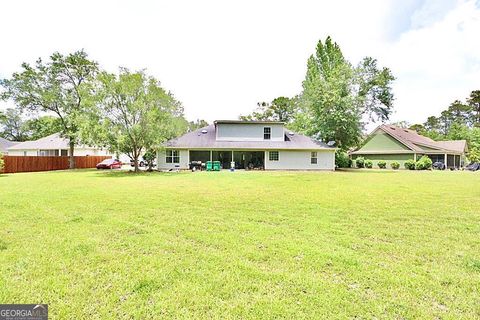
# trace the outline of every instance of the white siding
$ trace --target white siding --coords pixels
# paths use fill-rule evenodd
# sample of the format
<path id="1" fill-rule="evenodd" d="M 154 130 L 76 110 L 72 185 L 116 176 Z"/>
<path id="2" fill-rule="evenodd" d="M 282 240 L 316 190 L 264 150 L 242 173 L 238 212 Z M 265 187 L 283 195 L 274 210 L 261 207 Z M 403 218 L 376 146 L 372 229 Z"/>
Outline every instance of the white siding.
<path id="1" fill-rule="evenodd" d="M 179 150 L 180 158 L 180 163 L 166 163 L 166 152 L 167 151 L 163 150 L 158 152 L 157 157 L 157 165 L 159 170 L 164 170 L 166 169 L 179 168 L 175 166 L 178 165 L 180 169 L 188 169 L 189 167 L 189 151 L 187 150 Z"/>
<path id="2" fill-rule="evenodd" d="M 37 150 L 9 150 L 8 153 L 8 155 L 13 156 L 37 156 Z M 25 151 L 26 153 L 26 154 L 24 153 Z"/>
<path id="3" fill-rule="evenodd" d="M 253 124 L 244 123 L 240 124 L 236 124 L 219 123 L 217 126 L 216 137 L 217 141 L 264 141 L 264 127 L 267 127 L 271 128 L 271 139 L 268 141 L 284 141 L 284 135 L 283 124 L 259 124 L 257 123 Z"/>
<path id="4" fill-rule="evenodd" d="M 112 156 L 111 152 L 110 154 L 105 148 L 104 150 L 98 149 L 75 148 L 74 153 L 75 156 Z M 19 149 L 21 150 L 9 150 L 8 153 L 11 156 L 37 156 L 38 154 L 38 150 L 23 150 Z M 47 149 L 41 149 L 44 150 L 49 150 Z"/>
<path id="5" fill-rule="evenodd" d="M 291 151 L 279 150 L 279 161 L 269 161 L 269 151 L 265 151 L 265 169 L 268 170 L 335 170 L 335 154 L 334 150 L 323 150 L 301 151 Z M 317 151 L 317 164 L 311 164 L 311 151 Z"/>

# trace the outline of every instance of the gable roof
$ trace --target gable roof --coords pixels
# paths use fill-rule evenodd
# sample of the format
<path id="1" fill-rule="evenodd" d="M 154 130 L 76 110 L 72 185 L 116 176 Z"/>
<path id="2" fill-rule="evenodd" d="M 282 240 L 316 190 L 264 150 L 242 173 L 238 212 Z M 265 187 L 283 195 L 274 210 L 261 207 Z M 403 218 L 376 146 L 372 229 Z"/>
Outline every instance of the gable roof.
<path id="1" fill-rule="evenodd" d="M 62 138 L 59 133 L 57 133 L 32 141 L 27 141 L 19 143 L 9 148 L 9 150 L 26 150 L 49 149 L 68 149 L 68 139 Z"/>
<path id="2" fill-rule="evenodd" d="M 207 148 L 216 149 L 276 149 L 283 150 L 281 149 L 300 150 L 335 149 L 322 142 L 316 141 L 308 137 L 294 133 L 291 136 L 284 128 L 284 135 L 288 138 L 283 141 L 217 141 L 216 138 L 215 125 L 213 124 L 185 134 L 177 138 L 170 140 L 165 143 L 165 147 L 173 148 L 192 149 L 203 149 Z M 202 133 L 205 129 L 207 133 Z"/>
<path id="3" fill-rule="evenodd" d="M 6 153 L 8 148 L 9 148 L 19 143 L 17 142 L 13 142 L 6 139 L 0 137 L 0 153 Z"/>
<path id="4" fill-rule="evenodd" d="M 417 133 L 416 131 L 391 125 L 381 125 L 374 130 L 370 136 L 372 136 L 377 130 L 381 130 L 407 147 L 411 150 L 417 152 L 428 152 L 423 147 L 431 149 L 435 152 L 441 152 L 464 153 L 467 147 L 466 140 L 442 141 L 435 141 L 428 137 L 423 136 Z M 355 151 L 353 154 L 363 152 L 361 151 Z"/>

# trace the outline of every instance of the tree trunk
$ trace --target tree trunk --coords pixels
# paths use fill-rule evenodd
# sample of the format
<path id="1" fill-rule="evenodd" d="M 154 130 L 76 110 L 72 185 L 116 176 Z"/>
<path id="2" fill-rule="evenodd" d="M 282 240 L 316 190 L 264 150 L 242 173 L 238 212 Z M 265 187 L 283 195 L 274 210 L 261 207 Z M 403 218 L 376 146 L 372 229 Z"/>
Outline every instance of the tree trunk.
<path id="1" fill-rule="evenodd" d="M 137 152 L 134 152 L 134 172 L 139 172 L 139 167 L 138 160 L 139 154 L 138 156 Z"/>
<path id="2" fill-rule="evenodd" d="M 73 141 L 70 141 L 69 144 L 69 167 L 70 169 L 74 169 L 75 167 L 74 148 L 75 145 Z"/>

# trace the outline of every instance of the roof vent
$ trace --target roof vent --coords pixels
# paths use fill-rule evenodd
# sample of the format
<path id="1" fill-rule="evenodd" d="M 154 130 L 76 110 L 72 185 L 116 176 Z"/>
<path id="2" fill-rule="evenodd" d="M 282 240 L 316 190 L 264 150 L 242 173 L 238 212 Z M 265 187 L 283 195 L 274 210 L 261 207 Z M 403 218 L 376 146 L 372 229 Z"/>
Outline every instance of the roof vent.
<path id="1" fill-rule="evenodd" d="M 208 131 L 204 129 L 200 132 L 203 134 L 206 134 L 207 132 Z"/>
<path id="2" fill-rule="evenodd" d="M 335 141 L 330 141 L 326 144 L 330 147 L 333 147 L 335 145 Z"/>
<path id="3" fill-rule="evenodd" d="M 390 129 L 395 130 L 395 127 L 390 127 Z"/>
<path id="4" fill-rule="evenodd" d="M 295 133 L 290 131 L 288 134 L 291 136 L 295 135 L 293 134 Z"/>

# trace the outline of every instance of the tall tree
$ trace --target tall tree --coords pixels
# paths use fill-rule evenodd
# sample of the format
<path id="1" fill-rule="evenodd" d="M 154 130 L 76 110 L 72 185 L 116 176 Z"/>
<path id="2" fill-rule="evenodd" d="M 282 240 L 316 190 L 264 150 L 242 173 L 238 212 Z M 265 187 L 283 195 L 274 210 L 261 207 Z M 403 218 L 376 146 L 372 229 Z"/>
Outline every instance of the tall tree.
<path id="1" fill-rule="evenodd" d="M 297 104 L 298 97 L 290 98 L 281 96 L 274 99 L 269 103 L 267 102 L 261 102 L 257 103 L 257 109 L 250 114 L 245 116 L 240 116 L 240 120 L 253 121 L 251 120 L 268 121 L 279 121 L 284 122 L 288 124 L 293 121 L 297 111 Z"/>
<path id="2" fill-rule="evenodd" d="M 197 119 L 196 121 L 192 121 L 188 122 L 188 130 L 189 132 L 194 131 L 201 128 L 208 126 L 208 122 L 202 119 Z"/>
<path id="3" fill-rule="evenodd" d="M 29 139 L 28 133 L 25 127 L 25 121 L 22 116 L 22 112 L 20 110 L 12 108 L 8 108 L 0 117 L 0 137 L 4 137 L 2 138 L 13 141 L 25 141 Z"/>
<path id="4" fill-rule="evenodd" d="M 471 92 L 470 96 L 467 100 L 468 105 L 471 107 L 471 122 L 474 126 L 479 127 L 480 127 L 480 90 L 476 90 Z"/>
<path id="5" fill-rule="evenodd" d="M 100 85 L 98 99 L 98 112 L 91 114 L 93 121 L 99 125 L 90 131 L 92 140 L 107 147 L 113 151 L 127 154 L 134 161 L 135 171 L 139 171 L 138 160 L 142 153 L 153 150 L 157 150 L 161 147 L 161 143 L 173 137 L 180 131 L 186 131 L 186 126 L 183 117 L 183 109 L 180 103 L 168 92 L 163 89 L 158 81 L 152 77 L 147 76 L 144 72 L 131 72 L 126 69 L 121 69 L 119 76 L 103 72 L 98 77 Z"/>
<path id="6" fill-rule="evenodd" d="M 28 135 L 28 140 L 36 140 L 62 131 L 62 124 L 60 118 L 51 116 L 41 116 L 41 117 L 30 119 L 25 122 L 24 127 L 25 130 Z"/>
<path id="7" fill-rule="evenodd" d="M 308 59 L 306 76 L 303 85 L 303 92 L 301 97 L 302 109 L 301 124 L 297 120 L 295 125 L 308 134 L 326 141 L 333 140 L 342 148 L 346 149 L 356 145 L 361 139 L 364 118 L 387 121 L 392 111 L 393 96 L 390 85 L 394 78 L 388 68 L 378 68 L 376 60 L 370 57 L 364 58 L 358 66 L 354 67 L 344 56 L 339 46 L 329 36 L 324 42 L 319 41 L 315 53 Z"/>
<path id="8" fill-rule="evenodd" d="M 70 169 L 75 167 L 74 156 L 74 147 L 79 142 L 80 128 L 87 110 L 92 92 L 92 84 L 98 69 L 97 63 L 89 60 L 87 55 L 83 50 L 66 55 L 55 53 L 51 56 L 49 61 L 45 63 L 39 58 L 33 67 L 26 63 L 22 63 L 22 72 L 14 73 L 11 79 L 3 79 L 0 83 L 7 91 L 2 95 L 4 99 L 11 98 L 21 108 L 34 112 L 42 112 L 53 113 L 61 120 L 61 134 L 69 140 Z"/>

